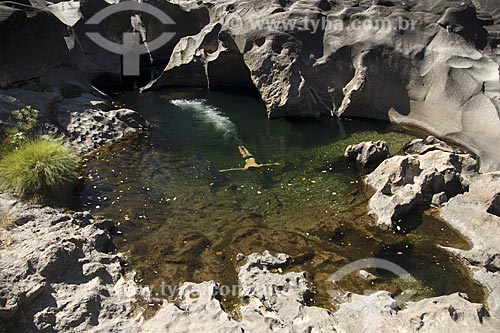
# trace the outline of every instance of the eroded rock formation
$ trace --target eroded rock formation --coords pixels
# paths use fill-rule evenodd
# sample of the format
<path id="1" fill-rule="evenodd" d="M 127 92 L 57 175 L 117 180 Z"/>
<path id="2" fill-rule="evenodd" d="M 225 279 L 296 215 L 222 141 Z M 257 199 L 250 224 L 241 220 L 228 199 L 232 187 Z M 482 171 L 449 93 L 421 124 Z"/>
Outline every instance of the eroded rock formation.
<path id="1" fill-rule="evenodd" d="M 64 31 L 65 27 L 56 17 L 45 11 L 38 11 L 34 9 L 20 9 L 0 2 L 0 55 L 0 89 L 13 83 L 38 77 L 50 69 L 61 65 L 68 55 L 68 51 L 64 39 Z"/>
<path id="2" fill-rule="evenodd" d="M 498 324 L 497 320 L 489 317 L 487 312 L 481 305 L 473 304 L 466 300 L 465 295 L 454 294 L 411 303 L 402 311 L 388 292 L 377 292 L 370 295 L 351 295 L 345 303 L 341 304 L 336 312 L 331 312 L 325 309 L 306 305 L 312 290 L 303 272 L 272 273 L 271 269 L 282 265 L 290 258 L 283 254 L 272 255 L 267 252 L 249 255 L 246 262 L 239 270 L 239 281 L 242 288 L 240 295 L 247 298 L 247 303 L 238 309 L 242 320 L 236 321 L 224 311 L 218 299 L 221 292 L 218 284 L 212 281 L 198 284 L 187 283 L 182 286 L 176 304 L 166 303 L 154 317 L 145 323 L 145 332 L 196 332 L 200 331 L 221 332 L 383 332 L 454 332 L 463 330 L 470 331 L 494 332 Z"/>
<path id="3" fill-rule="evenodd" d="M 74 96 L 64 98 L 69 93 L 64 93 L 54 87 L 53 91 L 43 92 L 24 89 L 12 89 L 0 91 L 0 121 L 7 121 L 10 112 L 28 105 L 34 108 L 40 112 L 41 133 L 50 133 L 55 136 L 64 136 L 69 144 L 79 152 L 87 152 L 113 140 L 121 138 L 127 133 L 147 128 L 149 124 L 135 111 L 118 107 L 112 104 L 111 99 L 107 96 L 94 90 L 87 92 L 83 92 L 78 89 L 73 89 Z"/>
<path id="4" fill-rule="evenodd" d="M 472 271 L 474 278 L 484 285 L 489 290 L 488 306 L 492 314 L 500 315 L 500 243 L 496 237 L 500 232 L 500 216 L 491 208 L 498 204 L 498 198 L 500 194 L 500 172 L 477 175 L 472 181 L 468 191 L 449 200 L 441 210 L 441 217 L 448 223 L 471 241 L 472 247 L 469 251 L 446 248 L 464 261 Z"/>
<path id="5" fill-rule="evenodd" d="M 499 141 L 500 81 L 497 48 L 496 25 L 498 20 L 494 1 L 394 1 L 241 1 L 227 0 L 214 2 L 184 1 L 180 4 L 187 10 L 206 7 L 210 13 L 210 22 L 198 34 L 182 38 L 176 46 L 164 73 L 146 88 L 179 85 L 209 85 L 213 79 L 217 82 L 215 67 L 225 67 L 243 75 L 242 67 L 248 67 L 252 83 L 258 90 L 266 106 L 270 117 L 334 115 L 344 117 L 358 117 L 387 120 L 395 123 L 419 126 L 439 136 L 464 145 L 480 156 L 483 170 L 494 170 L 500 168 L 500 153 L 495 143 Z M 381 22 L 391 27 L 383 30 L 377 27 L 359 28 L 358 22 Z M 240 76 L 232 81 L 235 86 L 244 81 Z"/>
<path id="6" fill-rule="evenodd" d="M 419 208 L 428 207 L 431 202 L 441 206 L 440 217 L 467 238 L 472 244 L 471 250 L 461 250 L 448 247 L 443 247 L 462 260 L 472 272 L 475 279 L 487 288 L 488 292 L 487 302 L 490 313 L 495 317 L 500 316 L 500 244 L 494 235 L 500 234 L 500 218 L 498 214 L 498 199 L 500 195 L 500 172 L 479 174 L 474 159 L 460 149 L 452 147 L 433 137 L 422 140 L 414 140 L 405 147 L 406 155 L 393 157 L 384 161 L 374 172 L 366 177 L 365 182 L 377 189 L 369 202 L 370 213 L 374 216 L 377 224 L 391 228 L 404 229 L 407 215 L 419 216 Z"/>
<path id="7" fill-rule="evenodd" d="M 404 216 L 415 214 L 415 209 L 427 206 L 438 196 L 443 196 L 447 199 L 467 191 L 471 178 L 478 173 L 477 161 L 470 155 L 457 150 L 434 138 L 415 140 L 406 146 L 407 154 L 403 156 L 395 156 L 384 161 L 370 174 L 365 179 L 365 183 L 377 190 L 369 201 L 370 215 L 375 217 L 377 224 L 388 227 L 395 227 Z"/>
<path id="8" fill-rule="evenodd" d="M 15 233 L 0 228 L 0 327 L 2 332 L 129 332 L 138 328 L 141 321 L 140 312 L 136 312 L 138 301 L 141 297 L 140 290 L 129 276 L 122 275 L 122 260 L 120 256 L 106 253 L 113 248 L 108 230 L 112 225 L 111 221 L 94 219 L 89 213 L 66 213 L 62 211 L 45 207 L 26 205 L 5 194 L 0 196 L 0 215 L 3 221 L 8 218 L 15 227 Z M 147 291 L 143 296 L 148 297 Z"/>

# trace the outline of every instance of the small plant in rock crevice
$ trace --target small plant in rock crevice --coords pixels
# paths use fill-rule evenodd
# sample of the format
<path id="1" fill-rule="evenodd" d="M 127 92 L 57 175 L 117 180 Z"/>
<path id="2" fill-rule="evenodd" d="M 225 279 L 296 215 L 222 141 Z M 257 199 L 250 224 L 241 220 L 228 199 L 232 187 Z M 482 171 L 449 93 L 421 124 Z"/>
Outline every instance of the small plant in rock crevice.
<path id="1" fill-rule="evenodd" d="M 9 116 L 8 122 L 3 123 L 2 135 L 0 139 L 2 139 L 0 152 L 5 153 L 11 150 L 16 149 L 28 141 L 33 139 L 37 136 L 39 127 L 40 112 L 30 106 L 27 106 L 20 109 L 12 111 Z"/>
<path id="2" fill-rule="evenodd" d="M 13 123 L 13 127 L 11 128 L 9 137 L 10 141 L 14 148 L 17 148 L 35 136 L 37 131 L 37 127 L 40 115 L 38 110 L 35 109 L 30 106 L 27 106 L 21 109 L 16 110 L 11 113 L 11 122 Z"/>

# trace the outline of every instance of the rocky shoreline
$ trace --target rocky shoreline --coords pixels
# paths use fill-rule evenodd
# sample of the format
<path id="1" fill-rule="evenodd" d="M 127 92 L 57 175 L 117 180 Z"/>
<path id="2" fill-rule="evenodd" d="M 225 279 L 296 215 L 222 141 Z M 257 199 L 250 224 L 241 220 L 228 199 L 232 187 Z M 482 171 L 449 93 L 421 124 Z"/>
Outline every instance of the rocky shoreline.
<path id="1" fill-rule="evenodd" d="M 8 212 L 17 226 L 12 234 L 2 231 L 2 244 L 0 260 L 2 279 L 11 283 L 1 286 L 2 317 L 17 327 L 26 325 L 27 332 L 193 332 L 198 331 L 225 332 L 349 332 L 353 331 L 376 332 L 381 330 L 389 332 L 454 332 L 458 331 L 481 332 L 496 332 L 499 326 L 497 305 L 489 301 L 489 312 L 480 304 L 470 303 L 464 294 L 456 294 L 407 303 L 402 310 L 388 292 L 381 291 L 368 295 L 346 294 L 336 313 L 307 304 L 313 289 L 303 273 L 287 272 L 281 275 L 276 270 L 292 258 L 284 254 L 250 254 L 239 270 L 240 296 L 246 300 L 238 310 L 239 321 L 224 311 L 220 297 L 220 285 L 213 281 L 196 284 L 187 282 L 180 287 L 175 303 L 166 302 L 151 319 L 144 320 L 144 308 L 152 301 L 148 290 L 137 286 L 130 275 L 123 275 L 122 257 L 103 253 L 111 243 L 108 231 L 110 221 L 93 219 L 88 213 L 65 213 L 51 208 L 28 206 L 4 195 L 0 198 L 2 210 Z M 475 266 L 475 277 L 491 274 L 487 281 L 494 288 L 498 283 L 498 273 Z M 489 300 L 494 300 L 497 295 L 492 293 Z"/>
<path id="2" fill-rule="evenodd" d="M 112 226 L 111 221 L 94 219 L 88 212 L 73 213 L 41 206 L 27 205 L 4 193 L 0 198 L 0 215 L 11 220 L 13 226 L 11 230 L 1 229 L 1 247 L 0 251 L 1 285 L 0 329 L 5 332 L 21 331 L 34 332 L 128 332 L 142 319 L 135 314 L 140 298 L 140 290 L 129 276 L 123 274 L 123 261 L 120 255 L 107 254 L 112 247 L 111 238 L 107 229 Z"/>
<path id="3" fill-rule="evenodd" d="M 418 207 L 434 205 L 440 207 L 440 215 L 443 220 L 462 234 L 471 242 L 472 248 L 467 251 L 444 247 L 448 251 L 461 259 L 468 267 L 476 280 L 482 284 L 488 291 L 487 305 L 492 316 L 498 318 L 500 309 L 498 301 L 500 286 L 500 267 L 498 258 L 500 251 L 500 246 L 493 236 L 500 230 L 500 215 L 498 209 L 498 197 L 500 193 L 500 176 L 498 172 L 479 174 L 476 160 L 471 156 L 433 137 L 423 140 L 414 140 L 405 147 L 406 155 L 392 157 L 381 163 L 376 170 L 365 178 L 365 182 L 376 190 L 369 203 L 370 214 L 375 218 L 378 225 L 400 230 L 408 227 L 401 223 L 400 217 Z"/>

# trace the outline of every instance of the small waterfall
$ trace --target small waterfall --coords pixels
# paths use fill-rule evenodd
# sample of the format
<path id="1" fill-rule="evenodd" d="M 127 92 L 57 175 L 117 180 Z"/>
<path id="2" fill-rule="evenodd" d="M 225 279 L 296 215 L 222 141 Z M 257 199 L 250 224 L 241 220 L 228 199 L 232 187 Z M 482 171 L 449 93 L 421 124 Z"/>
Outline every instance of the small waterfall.
<path id="1" fill-rule="evenodd" d="M 186 100 L 188 99 L 179 99 L 177 100 L 171 100 L 170 103 L 187 111 L 193 112 L 196 118 L 205 123 L 212 125 L 214 130 L 220 133 L 225 137 L 231 137 L 240 142 L 238 135 L 236 126 L 224 112 L 217 108 L 208 104 L 206 100 L 202 99 Z"/>

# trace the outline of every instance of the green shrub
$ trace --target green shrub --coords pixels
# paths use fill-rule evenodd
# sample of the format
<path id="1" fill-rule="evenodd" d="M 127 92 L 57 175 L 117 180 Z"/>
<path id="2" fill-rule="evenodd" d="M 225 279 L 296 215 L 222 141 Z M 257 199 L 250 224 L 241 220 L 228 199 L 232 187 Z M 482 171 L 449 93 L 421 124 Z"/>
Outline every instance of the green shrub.
<path id="1" fill-rule="evenodd" d="M 38 123 L 39 117 L 39 111 L 35 109 L 30 106 L 25 107 L 11 112 L 11 116 L 15 121 L 15 125 L 16 129 L 20 132 L 32 132 L 35 128 Z"/>
<path id="2" fill-rule="evenodd" d="M 52 139 L 36 139 L 20 146 L 19 149 L 9 152 L 0 162 L 0 187 L 23 197 L 35 197 L 47 195 L 54 195 L 58 197 L 64 194 L 69 187 L 74 184 L 77 174 L 78 164 L 78 160 L 70 148 L 66 147 L 59 141 Z"/>
<path id="3" fill-rule="evenodd" d="M 39 111 L 29 106 L 11 112 L 9 118 L 9 122 L 5 124 L 0 130 L 0 152 L 4 153 L 10 150 L 16 149 L 37 136 L 39 124 L 40 115 Z"/>

